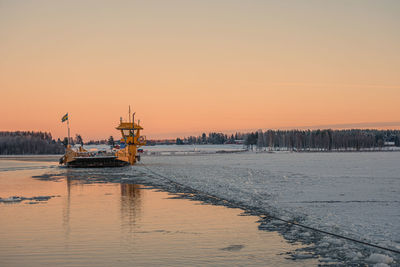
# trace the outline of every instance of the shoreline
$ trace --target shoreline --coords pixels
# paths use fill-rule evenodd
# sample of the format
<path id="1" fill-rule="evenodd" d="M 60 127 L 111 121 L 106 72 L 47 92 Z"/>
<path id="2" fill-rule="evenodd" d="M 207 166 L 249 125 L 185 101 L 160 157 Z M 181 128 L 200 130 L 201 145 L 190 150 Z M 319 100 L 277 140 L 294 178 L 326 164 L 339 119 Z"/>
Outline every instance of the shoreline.
<path id="1" fill-rule="evenodd" d="M 317 151 L 311 150 L 270 150 L 223 150 L 224 149 L 213 151 L 154 151 L 148 150 L 144 152 L 143 156 L 178 156 L 212 154 L 229 154 L 246 153 L 263 154 L 270 153 L 268 154 L 291 153 L 352 153 L 366 153 L 389 152 L 400 152 L 400 148 L 398 149 L 383 149 L 361 150 L 321 150 Z M 38 161 L 51 162 L 58 162 L 63 155 L 61 154 L 48 155 L 44 154 L 16 154 L 12 155 L 0 155 L 0 160 Z"/>
<path id="2" fill-rule="evenodd" d="M 294 151 L 287 150 L 283 150 L 259 151 L 251 151 L 249 152 L 264 153 L 279 153 L 283 152 L 292 153 L 348 153 L 348 152 L 352 153 L 375 152 L 400 152 L 400 149 L 390 150 L 381 150 L 376 149 L 372 150 L 329 150 L 331 151 L 325 150 L 315 151 L 301 150 L 297 151 L 293 150 Z"/>
<path id="3" fill-rule="evenodd" d="M 63 155 L 28 155 L 24 154 L 26 155 L 0 155 L 0 160 L 10 160 L 29 161 L 35 161 L 54 162 L 58 162 L 60 157 Z"/>

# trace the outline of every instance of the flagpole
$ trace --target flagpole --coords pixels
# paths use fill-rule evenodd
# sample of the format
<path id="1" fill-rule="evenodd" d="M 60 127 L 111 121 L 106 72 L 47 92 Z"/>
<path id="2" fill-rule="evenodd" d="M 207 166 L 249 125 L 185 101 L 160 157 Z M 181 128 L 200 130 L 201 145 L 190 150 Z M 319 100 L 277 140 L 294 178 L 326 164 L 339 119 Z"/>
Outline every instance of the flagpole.
<path id="1" fill-rule="evenodd" d="M 66 147 L 70 147 L 70 134 L 69 119 L 69 114 L 67 120 L 68 134 L 68 146 Z"/>

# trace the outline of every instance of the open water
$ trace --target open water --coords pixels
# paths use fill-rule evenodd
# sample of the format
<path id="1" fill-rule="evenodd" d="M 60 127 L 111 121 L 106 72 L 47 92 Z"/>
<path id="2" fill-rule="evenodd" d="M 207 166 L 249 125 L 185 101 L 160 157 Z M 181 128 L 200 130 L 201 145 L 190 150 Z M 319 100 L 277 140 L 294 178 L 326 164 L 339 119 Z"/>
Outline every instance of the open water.
<path id="1" fill-rule="evenodd" d="M 93 183 L 87 183 L 87 179 L 80 179 L 75 177 L 89 176 L 91 172 L 74 170 L 74 176 L 69 178 L 68 171 L 63 171 L 57 177 L 47 177 L 47 173 L 57 172 L 59 168 L 55 162 L 37 161 L 33 158 L 26 160 L 0 159 L 0 198 L 7 199 L 12 196 L 23 197 L 17 201 L 0 202 L 0 266 L 156 266 L 202 266 L 206 265 L 221 266 L 314 266 L 318 263 L 316 259 L 292 260 L 289 254 L 301 246 L 297 244 L 290 244 L 276 232 L 262 231 L 258 229 L 258 216 L 243 216 L 243 211 L 222 206 L 206 205 L 200 202 L 177 198 L 173 194 L 130 182 L 129 179 L 122 182 L 112 183 L 100 180 Z M 132 173 L 131 167 L 127 167 L 127 172 Z M 103 174 L 107 176 L 109 169 Z"/>

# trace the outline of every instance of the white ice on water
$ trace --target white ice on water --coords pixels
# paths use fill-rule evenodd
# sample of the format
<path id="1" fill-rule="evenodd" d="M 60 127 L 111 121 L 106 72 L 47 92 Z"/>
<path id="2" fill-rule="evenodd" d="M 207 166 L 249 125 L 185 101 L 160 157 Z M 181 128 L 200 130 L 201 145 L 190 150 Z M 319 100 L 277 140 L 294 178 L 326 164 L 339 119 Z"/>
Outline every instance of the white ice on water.
<path id="1" fill-rule="evenodd" d="M 231 201 L 239 202 L 249 206 L 260 208 L 285 218 L 302 217 L 307 225 L 332 232 L 338 233 L 362 240 L 368 240 L 383 246 L 388 246 L 396 249 L 400 249 L 400 153 L 395 152 L 333 153 L 251 153 L 193 155 L 179 156 L 148 156 L 143 158 L 142 166 L 162 175 L 173 181 L 177 182 L 203 192 Z"/>

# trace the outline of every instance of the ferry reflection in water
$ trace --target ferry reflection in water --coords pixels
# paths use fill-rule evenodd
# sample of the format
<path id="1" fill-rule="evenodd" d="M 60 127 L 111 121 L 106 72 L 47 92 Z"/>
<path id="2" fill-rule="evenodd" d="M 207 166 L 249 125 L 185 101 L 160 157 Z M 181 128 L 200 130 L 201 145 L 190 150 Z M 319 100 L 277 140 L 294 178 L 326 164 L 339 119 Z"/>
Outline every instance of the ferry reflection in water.
<path id="1" fill-rule="evenodd" d="M 72 188 L 76 187 L 78 192 L 86 191 L 85 187 L 92 185 L 99 187 L 105 186 L 108 187 L 120 187 L 120 210 L 121 226 L 126 232 L 132 233 L 137 219 L 140 217 L 141 207 L 141 198 L 143 190 L 143 186 L 138 184 L 120 183 L 111 184 L 97 183 L 93 184 L 89 183 L 85 180 L 81 180 L 77 178 L 77 171 L 67 169 L 66 174 L 67 196 L 66 195 L 63 211 L 63 226 L 65 230 L 66 237 L 68 238 L 70 232 L 71 202 L 73 197 Z M 115 194 L 113 193 L 104 193 L 106 197 Z M 76 193 L 81 197 L 83 194 Z M 100 188 L 96 188 L 97 191 Z"/>
<path id="2" fill-rule="evenodd" d="M 120 184 L 121 190 L 120 189 L 121 195 L 121 226 L 128 228 L 129 233 L 132 233 L 137 219 L 140 217 L 141 207 L 141 198 L 142 190 L 140 185 L 134 184 L 126 184 L 122 183 L 124 184 Z"/>

